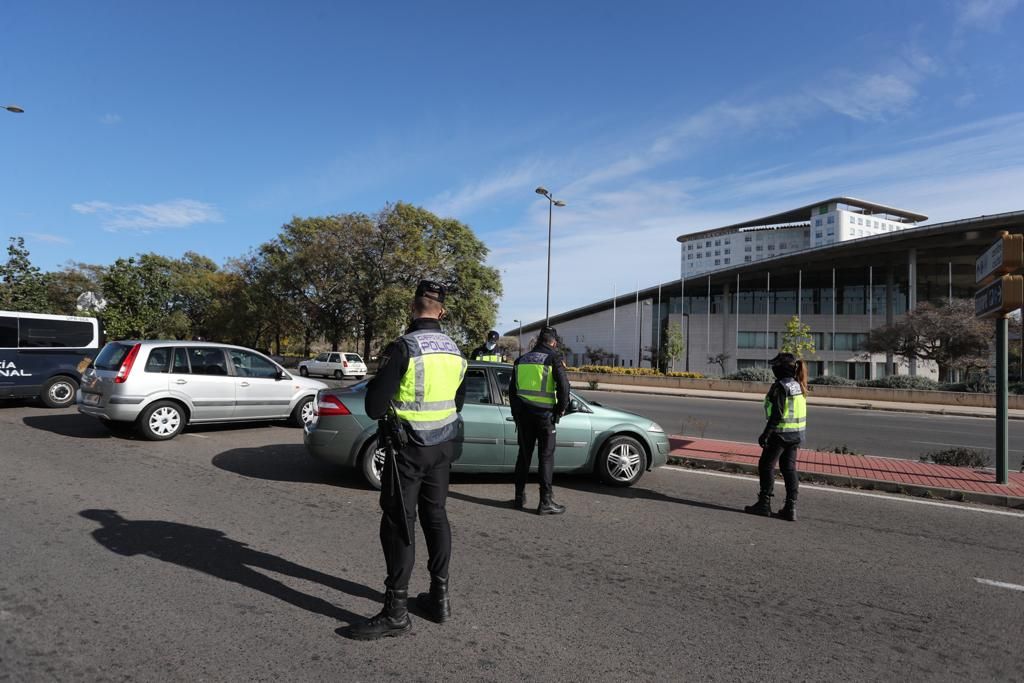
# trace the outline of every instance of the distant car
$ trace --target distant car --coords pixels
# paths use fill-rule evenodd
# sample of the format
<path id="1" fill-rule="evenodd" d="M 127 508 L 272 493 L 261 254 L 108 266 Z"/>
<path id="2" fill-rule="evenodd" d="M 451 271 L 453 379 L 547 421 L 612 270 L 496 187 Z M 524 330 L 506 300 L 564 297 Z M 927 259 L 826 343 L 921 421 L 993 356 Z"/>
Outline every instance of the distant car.
<path id="1" fill-rule="evenodd" d="M 319 354 L 316 358 L 300 362 L 298 366 L 299 371 L 302 376 L 316 375 L 338 379 L 348 378 L 361 379 L 367 374 L 367 368 L 363 360 L 358 354 L 345 352 L 326 352 Z"/>
<path id="2" fill-rule="evenodd" d="M 82 369 L 95 358 L 100 348 L 101 331 L 97 319 L 88 317 L 77 317 L 9 311 L 0 311 L 0 398 L 39 397 L 45 406 L 52 408 L 65 408 L 74 405 Z"/>
<path id="3" fill-rule="evenodd" d="M 645 471 L 666 464 L 669 444 L 665 431 L 651 419 L 606 407 L 572 394 L 569 412 L 558 423 L 555 470 L 559 472 L 586 472 L 595 474 L 603 481 L 614 486 L 629 486 L 637 482 Z M 516 430 L 508 403 L 508 389 L 513 367 L 507 364 L 470 362 L 466 377 L 466 401 L 462 412 L 463 428 L 459 440 L 459 457 L 452 467 L 455 472 L 513 472 L 518 452 Z M 323 390 L 318 393 L 314 419 L 304 428 L 304 442 L 308 451 L 316 458 L 345 467 L 359 470 L 370 485 L 379 489 L 384 453 L 377 446 L 377 423 L 366 415 L 364 404 L 367 381 L 349 387 Z"/>
<path id="4" fill-rule="evenodd" d="M 113 429 L 134 424 L 145 439 L 156 440 L 172 439 L 189 424 L 289 419 L 299 427 L 314 418 L 314 401 L 317 391 L 327 387 L 323 382 L 293 376 L 264 355 L 247 348 L 215 343 L 187 341 L 118 341 L 107 344 L 83 375 L 78 397 L 79 412 L 95 417 Z"/>

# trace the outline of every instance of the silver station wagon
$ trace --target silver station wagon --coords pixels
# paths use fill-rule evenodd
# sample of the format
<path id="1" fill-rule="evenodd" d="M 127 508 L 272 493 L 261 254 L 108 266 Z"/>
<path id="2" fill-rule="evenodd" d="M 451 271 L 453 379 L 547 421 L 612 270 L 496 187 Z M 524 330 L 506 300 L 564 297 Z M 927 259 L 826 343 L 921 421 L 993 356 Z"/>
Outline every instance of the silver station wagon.
<path id="1" fill-rule="evenodd" d="M 247 348 L 215 343 L 179 341 L 117 341 L 106 345 L 83 375 L 77 398 L 79 412 L 96 417 L 113 429 L 134 424 L 143 437 L 152 440 L 172 439 L 188 424 L 289 419 L 299 427 L 314 419 L 314 400 L 318 390 L 326 388 L 325 383 L 292 375 L 264 355 Z"/>

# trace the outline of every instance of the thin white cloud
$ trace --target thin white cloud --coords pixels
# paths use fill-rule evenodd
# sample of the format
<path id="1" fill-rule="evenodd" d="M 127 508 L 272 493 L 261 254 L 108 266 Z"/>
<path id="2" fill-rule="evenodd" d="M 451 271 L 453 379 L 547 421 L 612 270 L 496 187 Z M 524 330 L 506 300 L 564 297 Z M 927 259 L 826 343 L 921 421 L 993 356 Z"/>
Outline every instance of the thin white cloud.
<path id="1" fill-rule="evenodd" d="M 179 199 L 160 203 L 146 204 L 117 205 L 107 202 L 96 200 L 73 204 L 71 208 L 81 214 L 99 216 L 103 227 L 110 231 L 138 231 L 147 232 L 155 230 L 186 227 L 197 224 L 222 222 L 223 218 L 217 208 L 210 204 L 190 199 Z"/>
<path id="2" fill-rule="evenodd" d="M 917 90 L 910 78 L 892 73 L 887 74 L 869 74 L 844 78 L 834 87 L 818 92 L 814 96 L 830 109 L 847 117 L 862 121 L 884 119 L 888 114 L 904 112 L 917 95 Z"/>
<path id="3" fill-rule="evenodd" d="M 106 125 L 116 125 L 122 122 L 122 117 L 115 113 L 105 113 L 99 120 L 100 123 Z"/>
<path id="4" fill-rule="evenodd" d="M 71 244 L 70 240 L 64 237 L 48 233 L 28 232 L 25 234 L 37 241 L 55 244 Z"/>
<path id="5" fill-rule="evenodd" d="M 1003 21 L 1007 15 L 1011 12 L 1020 4 L 1020 0 L 962 0 L 957 7 L 957 28 L 969 28 L 990 31 L 997 31 L 1001 29 Z"/>
<path id="6" fill-rule="evenodd" d="M 469 212 L 489 202 L 497 200 L 509 194 L 522 193 L 535 188 L 540 169 L 535 164 L 527 164 L 513 170 L 503 171 L 489 178 L 473 182 L 454 191 L 444 192 L 426 203 L 427 208 L 442 216 L 458 216 Z"/>

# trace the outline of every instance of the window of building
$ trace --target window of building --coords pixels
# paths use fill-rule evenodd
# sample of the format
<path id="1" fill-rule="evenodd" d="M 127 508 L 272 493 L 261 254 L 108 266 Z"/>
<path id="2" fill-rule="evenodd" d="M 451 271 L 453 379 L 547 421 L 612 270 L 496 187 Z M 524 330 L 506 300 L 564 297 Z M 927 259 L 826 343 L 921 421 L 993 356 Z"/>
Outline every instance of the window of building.
<path id="1" fill-rule="evenodd" d="M 702 258 L 702 254 L 701 252 L 697 252 L 696 256 L 698 259 Z"/>
<path id="2" fill-rule="evenodd" d="M 815 234 L 815 238 L 820 240 L 823 236 L 823 233 L 820 231 L 816 231 Z"/>
<path id="3" fill-rule="evenodd" d="M 822 221 L 820 217 L 819 218 L 815 218 L 815 224 L 814 222 L 815 227 L 819 227 L 822 225 Z"/>
<path id="4" fill-rule="evenodd" d="M 752 261 L 752 257 L 750 256 L 745 256 L 744 259 L 745 262 L 750 262 Z"/>
<path id="5" fill-rule="evenodd" d="M 715 247 L 716 246 L 720 246 L 721 245 L 721 241 L 720 239 L 716 239 L 714 242 Z"/>
<path id="6" fill-rule="evenodd" d="M 827 223 L 830 224 L 834 224 L 835 222 L 835 216 L 830 214 L 827 218 Z"/>
<path id="7" fill-rule="evenodd" d="M 729 258 L 725 258 L 724 260 L 724 264 L 727 265 L 729 265 L 731 261 L 731 259 Z"/>
<path id="8" fill-rule="evenodd" d="M 849 215 L 849 223 L 851 224 L 855 224 L 855 218 L 853 215 Z"/>
<path id="9" fill-rule="evenodd" d="M 744 241 L 749 242 L 753 241 L 752 240 L 752 236 L 748 235 L 747 234 L 744 238 Z"/>
<path id="10" fill-rule="evenodd" d="M 731 253 L 731 249 L 727 248 L 723 250 L 725 255 L 729 255 Z"/>
<path id="11" fill-rule="evenodd" d="M 688 252 L 693 250 L 693 245 L 691 244 L 690 243 L 687 247 Z"/>
<path id="12" fill-rule="evenodd" d="M 710 240 L 706 240 L 708 241 L 705 241 L 705 247 L 711 247 L 712 245 Z"/>
<path id="13" fill-rule="evenodd" d="M 766 246 L 769 251 L 773 251 L 775 249 L 775 245 L 773 244 L 770 244 Z"/>
<path id="14" fill-rule="evenodd" d="M 862 350 L 868 339 L 868 335 L 864 333 L 835 333 L 831 346 L 831 350 L 840 351 L 857 351 Z"/>
<path id="15" fill-rule="evenodd" d="M 760 244 L 756 246 L 756 251 L 760 252 L 763 251 L 763 245 L 760 245 Z"/>
<path id="16" fill-rule="evenodd" d="M 721 265 L 720 261 L 722 260 L 718 259 L 715 259 L 714 263 L 717 267 L 717 265 Z"/>
<path id="17" fill-rule="evenodd" d="M 775 348 L 777 340 L 777 332 L 768 332 L 766 337 L 766 331 L 753 332 L 755 331 L 740 331 L 738 335 L 738 344 L 739 348 Z"/>
<path id="18" fill-rule="evenodd" d="M 744 247 L 744 251 L 746 252 L 750 252 L 752 251 L 752 247 L 748 245 Z"/>
<path id="19" fill-rule="evenodd" d="M 857 220 L 857 225 L 863 225 L 863 219 L 862 217 L 858 217 Z"/>
<path id="20" fill-rule="evenodd" d="M 719 256 L 721 255 L 720 250 L 715 250 L 714 253 L 715 256 Z"/>
<path id="21" fill-rule="evenodd" d="M 687 256 L 687 260 L 693 260 L 693 254 L 688 254 Z"/>

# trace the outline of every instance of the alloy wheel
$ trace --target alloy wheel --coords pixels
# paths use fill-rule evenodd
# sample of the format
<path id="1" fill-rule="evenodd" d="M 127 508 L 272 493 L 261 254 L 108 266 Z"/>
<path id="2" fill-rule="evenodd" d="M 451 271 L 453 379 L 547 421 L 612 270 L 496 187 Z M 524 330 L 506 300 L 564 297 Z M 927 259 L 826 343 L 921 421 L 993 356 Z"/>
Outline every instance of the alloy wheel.
<path id="1" fill-rule="evenodd" d="M 643 454 L 631 444 L 627 443 L 617 444 L 608 454 L 608 470 L 611 477 L 617 481 L 628 482 L 634 479 L 640 471 Z"/>
<path id="2" fill-rule="evenodd" d="M 167 436 L 175 433 L 180 426 L 181 416 L 179 412 L 173 408 L 164 406 L 158 409 L 151 414 L 148 422 L 149 429 L 155 434 L 159 436 Z"/>

